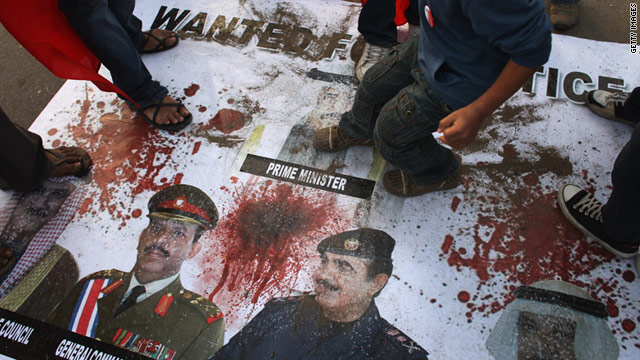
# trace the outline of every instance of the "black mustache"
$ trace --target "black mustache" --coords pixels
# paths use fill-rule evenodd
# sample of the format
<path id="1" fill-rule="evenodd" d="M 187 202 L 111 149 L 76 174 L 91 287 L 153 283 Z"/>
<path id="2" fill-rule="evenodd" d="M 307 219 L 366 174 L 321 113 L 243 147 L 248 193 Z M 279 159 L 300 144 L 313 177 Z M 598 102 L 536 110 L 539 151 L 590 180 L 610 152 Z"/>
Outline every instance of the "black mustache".
<path id="1" fill-rule="evenodd" d="M 336 286 L 323 279 L 317 279 L 316 282 L 316 284 L 321 285 L 327 288 L 332 291 L 336 291 L 340 288 Z"/>
<path id="2" fill-rule="evenodd" d="M 28 215 L 41 217 L 45 218 L 44 217 L 48 216 L 48 212 L 45 209 L 41 208 L 31 207 L 27 207 L 25 210 Z"/>
<path id="3" fill-rule="evenodd" d="M 165 257 L 169 257 L 170 255 L 170 254 L 166 249 L 159 245 L 152 245 L 145 248 L 144 249 L 145 254 L 146 252 L 156 250 L 161 252 Z"/>

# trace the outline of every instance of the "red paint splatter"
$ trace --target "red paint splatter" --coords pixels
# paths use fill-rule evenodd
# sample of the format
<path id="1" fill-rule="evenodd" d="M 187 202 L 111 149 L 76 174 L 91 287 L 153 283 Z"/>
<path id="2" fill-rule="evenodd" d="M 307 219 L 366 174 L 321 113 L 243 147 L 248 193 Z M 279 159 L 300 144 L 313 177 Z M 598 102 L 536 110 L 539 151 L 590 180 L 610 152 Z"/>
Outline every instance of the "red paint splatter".
<path id="1" fill-rule="evenodd" d="M 470 299 L 470 294 L 466 291 L 460 291 L 457 296 L 459 301 L 465 303 L 469 301 Z"/>
<path id="2" fill-rule="evenodd" d="M 83 102 L 79 122 L 73 122 L 68 127 L 72 137 L 77 144 L 87 150 L 93 161 L 92 175 L 93 183 L 97 188 L 87 195 L 96 201 L 80 209 L 79 214 L 82 215 L 93 210 L 93 206 L 99 206 L 100 211 L 107 210 L 114 219 L 121 219 L 124 226 L 127 216 L 133 211 L 130 207 L 138 194 L 147 191 L 157 191 L 167 186 L 180 183 L 182 174 L 175 174 L 168 183 L 157 183 L 159 174 L 167 167 L 176 167 L 172 155 L 177 144 L 185 141 L 182 133 L 176 138 L 165 138 L 162 133 L 141 119 L 121 101 L 118 111 L 102 115 L 98 120 L 87 115 L 92 103 L 87 98 Z"/>
<path id="3" fill-rule="evenodd" d="M 622 328 L 628 333 L 630 333 L 634 331 L 636 327 L 636 325 L 634 321 L 629 319 L 624 319 L 622 322 Z"/>
<path id="4" fill-rule="evenodd" d="M 207 107 L 203 106 L 199 106 L 198 109 L 199 112 L 205 112 L 207 109 Z"/>
<path id="5" fill-rule="evenodd" d="M 201 145 L 201 141 L 199 141 L 194 144 L 194 147 L 192 151 L 192 155 L 196 154 L 199 150 Z"/>
<path id="6" fill-rule="evenodd" d="M 549 194 L 538 194 L 531 197 L 526 203 L 514 204 L 512 208 L 497 216 L 483 214 L 478 216 L 477 226 L 473 227 L 472 235 L 475 243 L 472 257 L 464 258 L 454 249 L 448 260 L 449 265 L 458 268 L 467 267 L 475 270 L 479 279 L 484 282 L 488 281 L 493 273 L 505 274 L 512 283 L 527 284 L 557 276 L 568 282 L 580 275 L 587 274 L 603 262 L 613 259 L 613 255 L 602 248 L 587 242 L 583 234 L 566 221 L 555 205 L 557 195 L 553 192 Z M 484 240 L 484 229 L 489 229 L 490 237 Z"/>
<path id="7" fill-rule="evenodd" d="M 98 103 L 97 101 L 97 108 L 99 109 L 103 109 L 105 107 L 105 103 L 103 101 L 99 101 Z"/>
<path id="8" fill-rule="evenodd" d="M 618 317 L 619 313 L 619 310 L 614 300 L 610 298 L 608 298 L 606 304 L 607 311 L 609 315 L 609 316 L 613 318 Z"/>
<path id="9" fill-rule="evenodd" d="M 234 196 L 235 200 L 229 213 L 222 218 L 212 237 L 211 247 L 205 250 L 202 275 L 199 280 L 202 286 L 208 289 L 208 297 L 216 303 L 244 309 L 256 303 L 260 299 L 267 300 L 272 296 L 292 287 L 296 283 L 298 272 L 309 264 L 310 259 L 316 254 L 315 247 L 318 242 L 325 237 L 345 230 L 349 223 L 336 206 L 336 197 L 320 191 L 306 189 L 282 183 L 274 184 L 268 180 L 264 186 L 254 186 L 246 188 Z M 215 262 L 222 257 L 221 264 Z M 225 313 L 232 312 L 227 309 Z"/>
<path id="10" fill-rule="evenodd" d="M 58 129 L 54 128 L 51 129 L 46 133 L 51 136 L 55 135 L 58 131 Z"/>
<path id="11" fill-rule="evenodd" d="M 189 87 L 185 88 L 184 91 L 185 95 L 190 97 L 195 95 L 196 93 L 200 88 L 201 87 L 197 84 L 192 83 Z"/>
<path id="12" fill-rule="evenodd" d="M 582 172 L 582 178 L 585 180 L 587 180 L 588 176 L 588 170 L 586 169 L 582 169 L 581 174 Z"/>
<path id="13" fill-rule="evenodd" d="M 635 279 L 635 274 L 631 271 L 628 270 L 623 273 L 622 278 L 627 282 L 633 282 Z"/>
<path id="14" fill-rule="evenodd" d="M 222 109 L 211 119 L 207 125 L 201 126 L 200 130 L 209 130 L 214 128 L 226 134 L 228 134 L 234 131 L 241 129 L 245 125 L 247 118 L 244 114 L 238 111 L 230 109 Z"/>
<path id="15" fill-rule="evenodd" d="M 441 248 L 443 253 L 448 253 L 451 247 L 454 240 L 454 239 L 452 235 L 446 235 L 443 243 Z"/>
<path id="16" fill-rule="evenodd" d="M 61 141 L 58 139 L 57 139 L 52 142 L 52 147 L 55 148 L 59 147 L 61 145 Z"/>
<path id="17" fill-rule="evenodd" d="M 454 196 L 451 206 L 451 208 L 452 212 L 456 212 L 456 211 L 461 200 L 460 199 L 458 196 Z"/>
<path id="18" fill-rule="evenodd" d="M 470 309 L 471 313 L 478 312 L 485 316 L 503 309 L 513 298 L 512 293 L 518 285 L 529 285 L 541 280 L 560 279 L 591 290 L 593 294 L 612 291 L 618 284 L 601 281 L 596 288 L 588 281 L 579 280 L 604 263 L 612 260 L 614 256 L 603 248 L 586 240 L 584 235 L 567 221 L 558 209 L 555 189 L 542 189 L 537 173 L 529 173 L 525 176 L 519 175 L 521 182 L 511 181 L 515 188 L 506 189 L 510 195 L 493 199 L 479 194 L 487 192 L 472 188 L 472 182 L 465 182 L 465 201 L 482 209 L 474 226 L 459 230 L 460 234 L 455 237 L 459 248 L 449 251 L 450 235 L 445 236 L 441 257 L 446 259 L 448 264 L 460 271 L 464 268 L 474 271 L 479 281 L 477 289 L 482 296 L 488 291 L 495 293 L 496 287 L 505 289 L 490 304 L 484 301 Z M 503 147 L 505 156 L 516 155 L 515 149 L 509 143 Z M 507 172 L 512 166 L 505 166 Z"/>
<path id="19" fill-rule="evenodd" d="M 229 104 L 233 104 L 234 103 L 234 99 L 228 99 L 227 102 Z"/>
<path id="20" fill-rule="evenodd" d="M 132 212 L 131 216 L 134 218 L 139 218 L 142 214 L 142 210 L 140 209 L 134 209 Z"/>
<path id="21" fill-rule="evenodd" d="M 237 177 L 233 176 L 231 177 L 230 178 L 231 184 L 235 184 L 237 183 L 239 179 Z"/>

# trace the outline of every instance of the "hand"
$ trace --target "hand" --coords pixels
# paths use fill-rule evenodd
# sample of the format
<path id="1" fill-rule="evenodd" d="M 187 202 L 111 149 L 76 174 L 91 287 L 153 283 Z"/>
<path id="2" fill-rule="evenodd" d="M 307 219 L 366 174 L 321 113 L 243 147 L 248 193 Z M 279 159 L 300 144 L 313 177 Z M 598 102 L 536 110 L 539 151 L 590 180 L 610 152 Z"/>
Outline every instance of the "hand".
<path id="1" fill-rule="evenodd" d="M 440 122 L 437 132 L 444 134 L 440 139 L 441 141 L 455 149 L 463 148 L 475 139 L 481 125 L 485 118 L 480 112 L 473 110 L 471 106 L 467 106 L 456 111 L 443 118 Z"/>

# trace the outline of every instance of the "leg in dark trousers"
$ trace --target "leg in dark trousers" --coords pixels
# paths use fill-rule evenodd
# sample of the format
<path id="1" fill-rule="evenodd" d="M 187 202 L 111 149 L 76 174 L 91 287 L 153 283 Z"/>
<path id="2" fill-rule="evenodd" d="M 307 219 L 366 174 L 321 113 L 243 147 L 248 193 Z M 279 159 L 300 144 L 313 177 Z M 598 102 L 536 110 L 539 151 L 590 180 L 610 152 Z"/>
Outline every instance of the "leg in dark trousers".
<path id="1" fill-rule="evenodd" d="M 362 35 L 367 43 L 386 48 L 389 48 L 397 42 L 397 26 L 394 20 L 395 17 L 396 5 L 394 0 L 368 0 L 363 6 L 358 21 L 358 30 Z M 408 22 L 413 25 L 419 25 L 420 22 L 418 12 L 418 0 L 411 0 L 409 6 L 405 12 L 405 16 Z"/>
<path id="2" fill-rule="evenodd" d="M 13 189 L 21 191 L 33 190 L 37 189 L 44 179 L 49 176 L 52 169 L 52 165 L 46 156 L 40 136 L 14 125 L 0 107 L 0 187 L 6 189 Z"/>
<path id="3" fill-rule="evenodd" d="M 631 244 L 640 244 L 640 226 L 638 222 L 640 218 L 640 182 L 640 125 L 636 125 L 630 140 L 621 151 L 615 162 L 612 174 L 612 181 L 614 188 L 610 198 L 603 208 L 604 224 L 608 234 L 619 241 Z M 637 87 L 632 93 L 625 103 L 625 113 L 628 120 L 636 122 L 640 120 L 640 87 Z"/>
<path id="4" fill-rule="evenodd" d="M 59 7 L 65 14 L 69 23 L 73 27 L 96 57 L 110 70 L 114 83 L 143 108 L 155 103 L 169 93 L 167 89 L 154 80 L 142 60 L 139 51 L 143 45 L 144 38 L 141 28 L 142 24 L 140 20 L 133 15 L 135 2 L 131 0 L 60 0 Z"/>

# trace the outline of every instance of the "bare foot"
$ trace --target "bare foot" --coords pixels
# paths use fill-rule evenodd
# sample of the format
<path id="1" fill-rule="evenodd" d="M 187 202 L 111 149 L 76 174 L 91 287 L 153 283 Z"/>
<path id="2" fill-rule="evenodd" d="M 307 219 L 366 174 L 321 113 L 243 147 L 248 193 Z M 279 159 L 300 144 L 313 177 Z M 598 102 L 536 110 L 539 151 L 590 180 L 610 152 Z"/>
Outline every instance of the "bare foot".
<path id="1" fill-rule="evenodd" d="M 191 113 L 183 106 L 178 106 L 176 100 L 167 95 L 160 102 L 164 104 L 176 104 L 176 106 L 162 106 L 152 105 L 141 111 L 150 119 L 160 125 L 164 125 L 181 123 Z M 157 113 L 154 120 L 154 115 L 157 109 Z M 179 113 L 177 110 L 179 107 Z"/>
<path id="2" fill-rule="evenodd" d="M 55 149 L 47 149 L 45 153 L 48 159 L 54 166 L 49 176 L 53 176 L 78 175 L 87 170 L 91 164 L 91 161 L 88 154 L 83 149 L 76 147 L 69 147 L 63 146 Z"/>
<path id="3" fill-rule="evenodd" d="M 178 41 L 175 33 L 171 31 L 167 30 L 159 29 L 153 29 L 149 31 L 153 36 L 149 36 L 148 34 L 145 34 L 145 44 L 142 51 L 149 51 L 160 50 L 173 47 Z M 159 41 L 153 37 L 154 36 L 157 38 L 162 39 Z M 164 42 L 161 41 L 164 39 Z"/>

